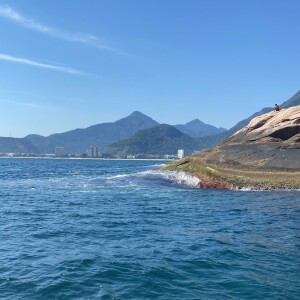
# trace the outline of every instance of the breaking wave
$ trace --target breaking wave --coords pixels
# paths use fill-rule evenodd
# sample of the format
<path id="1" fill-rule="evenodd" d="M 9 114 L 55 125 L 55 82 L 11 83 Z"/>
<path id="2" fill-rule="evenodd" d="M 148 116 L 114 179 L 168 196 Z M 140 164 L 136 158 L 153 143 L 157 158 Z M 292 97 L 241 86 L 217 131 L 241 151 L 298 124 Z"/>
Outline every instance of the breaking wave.
<path id="1" fill-rule="evenodd" d="M 140 183 L 144 182 L 145 183 L 155 183 L 177 185 L 192 188 L 199 188 L 200 179 L 197 177 L 186 173 L 182 171 L 173 171 L 165 170 L 167 171 L 155 170 L 150 170 L 131 174 L 121 174 L 109 177 L 108 180 L 123 180 L 121 181 L 127 180 L 131 182 Z"/>

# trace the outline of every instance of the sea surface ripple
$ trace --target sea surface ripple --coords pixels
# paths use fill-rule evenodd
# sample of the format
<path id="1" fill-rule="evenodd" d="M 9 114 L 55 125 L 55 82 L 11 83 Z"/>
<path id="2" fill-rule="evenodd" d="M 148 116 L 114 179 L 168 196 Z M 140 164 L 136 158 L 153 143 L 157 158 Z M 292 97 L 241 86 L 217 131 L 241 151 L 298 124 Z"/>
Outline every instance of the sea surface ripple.
<path id="1" fill-rule="evenodd" d="M 204 190 L 197 188 L 197 179 L 182 174 L 162 173 L 157 170 L 159 162 L 141 161 L 47 159 L 0 159 L 0 299 L 300 299 L 300 191 L 240 191 Z"/>

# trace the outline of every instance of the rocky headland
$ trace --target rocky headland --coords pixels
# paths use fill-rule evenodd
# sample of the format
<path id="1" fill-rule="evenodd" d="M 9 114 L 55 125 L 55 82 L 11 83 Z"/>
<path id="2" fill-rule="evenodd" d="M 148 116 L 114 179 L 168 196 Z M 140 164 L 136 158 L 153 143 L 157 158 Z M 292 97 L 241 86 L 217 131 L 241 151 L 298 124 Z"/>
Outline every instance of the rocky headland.
<path id="1" fill-rule="evenodd" d="M 236 189 L 246 188 L 261 189 L 300 189 L 300 106 L 296 106 L 278 111 L 273 111 L 257 117 L 251 120 L 248 125 L 238 131 L 216 147 L 185 158 L 181 160 L 166 166 L 169 169 L 188 172 L 197 176 L 200 178 L 200 186 L 204 188 L 213 188 Z"/>

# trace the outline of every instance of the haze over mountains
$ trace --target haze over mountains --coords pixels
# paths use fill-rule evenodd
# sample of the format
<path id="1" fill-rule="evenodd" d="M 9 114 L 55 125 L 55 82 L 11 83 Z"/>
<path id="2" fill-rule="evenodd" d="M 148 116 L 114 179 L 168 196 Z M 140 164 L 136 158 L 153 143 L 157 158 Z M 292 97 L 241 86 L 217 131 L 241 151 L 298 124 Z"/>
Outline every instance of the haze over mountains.
<path id="1" fill-rule="evenodd" d="M 72 153 L 83 154 L 92 145 L 98 146 L 102 152 L 108 150 L 114 154 L 118 153 L 127 154 L 175 154 L 177 149 L 182 148 L 189 154 L 196 150 L 200 150 L 215 146 L 243 127 L 247 125 L 251 119 L 255 117 L 271 111 L 273 107 L 267 107 L 255 113 L 248 118 L 241 121 L 229 130 L 222 128 L 218 128 L 204 123 L 196 119 L 184 125 L 178 125 L 172 126 L 165 124 L 161 124 L 149 117 L 137 111 L 126 117 L 114 122 L 100 124 L 94 125 L 84 129 L 77 129 L 62 133 L 57 133 L 46 137 L 34 134 L 29 135 L 22 139 L 12 138 L 0 137 L 0 152 L 5 153 L 11 152 L 18 153 L 35 153 L 40 154 L 53 153 L 56 146 L 64 147 L 66 153 Z M 283 108 L 300 105 L 300 90 L 292 97 L 280 105 Z"/>
<path id="2" fill-rule="evenodd" d="M 79 154 L 86 153 L 87 149 L 92 145 L 95 145 L 99 147 L 101 151 L 105 151 L 108 146 L 116 142 L 128 139 L 141 130 L 154 127 L 159 125 L 159 123 L 151 118 L 137 111 L 135 111 L 130 115 L 117 121 L 113 122 L 94 125 L 84 129 L 76 129 L 62 133 L 58 133 L 45 137 L 40 135 L 32 134 L 27 136 L 23 139 L 14 140 L 13 138 L 7 139 L 2 137 L 2 144 L 7 143 L 6 147 L 0 147 L 0 152 L 34 153 L 43 154 L 54 153 L 55 146 L 64 147 L 66 153 L 74 153 Z M 194 120 L 184 125 L 175 125 L 181 128 L 180 135 L 184 132 L 188 132 L 193 136 L 205 136 L 225 130 L 204 123 L 199 120 Z M 195 145 L 191 136 L 187 136 L 184 141 L 188 140 Z M 22 141 L 22 145 L 28 145 L 28 147 L 22 146 L 15 146 Z M 173 145 L 170 149 L 174 149 Z"/>
<path id="3" fill-rule="evenodd" d="M 192 137 L 196 138 L 213 135 L 227 131 L 227 129 L 223 128 L 218 128 L 214 126 L 207 124 L 206 124 L 198 119 L 195 119 L 183 125 L 174 125 L 174 127 L 183 133 L 184 133 L 191 136 Z"/>
<path id="4" fill-rule="evenodd" d="M 39 151 L 30 141 L 25 138 L 20 138 L 4 137 L 0 137 L 0 153 L 39 153 Z"/>
<path id="5" fill-rule="evenodd" d="M 102 151 L 109 145 L 117 141 L 127 139 L 140 130 L 158 125 L 159 123 L 147 116 L 139 112 L 133 112 L 132 114 L 115 122 L 98 124 L 84 129 L 77 129 L 62 133 L 53 134 L 47 137 L 43 137 L 35 135 L 30 135 L 25 138 L 29 140 L 37 147 L 42 154 L 49 153 L 53 153 L 56 146 L 65 147 L 65 153 L 86 153 L 86 150 L 92 145 L 98 146 Z"/>
<path id="6" fill-rule="evenodd" d="M 183 148 L 186 153 L 190 154 L 199 148 L 200 146 L 198 139 L 192 137 L 180 131 L 174 127 L 167 124 L 161 124 L 154 127 L 142 130 L 138 132 L 132 137 L 129 139 L 117 142 L 113 144 L 109 147 L 108 152 L 115 155 L 119 155 L 123 156 L 140 154 L 153 155 L 158 155 L 173 154 L 177 153 L 177 150 Z"/>
<path id="7" fill-rule="evenodd" d="M 190 154 L 197 150 L 201 150 L 213 147 L 217 145 L 226 139 L 234 133 L 247 125 L 253 118 L 264 114 L 273 110 L 273 107 L 267 107 L 251 115 L 250 117 L 239 122 L 233 127 L 218 134 L 216 134 L 199 138 L 194 138 L 189 141 L 185 138 L 182 137 L 181 145 L 182 146 L 176 149 L 182 148 L 185 149 L 185 154 Z M 121 153 L 122 154 L 138 154 L 133 150 L 143 149 L 140 145 L 149 145 L 148 139 L 149 140 L 148 136 L 154 136 L 153 140 L 160 141 L 161 145 L 166 148 L 166 145 L 169 145 L 169 149 L 170 151 L 175 149 L 178 141 L 177 139 L 173 139 L 173 145 L 170 140 L 170 136 L 165 136 L 165 139 L 163 140 L 161 135 L 157 135 L 158 128 L 152 128 L 145 132 L 145 131 L 141 134 L 136 135 L 128 140 L 113 144 L 110 148 L 109 151 L 115 154 Z M 293 97 L 286 101 L 280 106 L 283 108 L 285 108 L 293 106 L 300 105 L 300 90 Z M 150 146 L 148 147 L 153 151 L 155 151 L 154 147 L 150 148 Z M 176 152 L 167 152 L 171 154 Z M 148 152 L 145 152 L 146 155 Z"/>

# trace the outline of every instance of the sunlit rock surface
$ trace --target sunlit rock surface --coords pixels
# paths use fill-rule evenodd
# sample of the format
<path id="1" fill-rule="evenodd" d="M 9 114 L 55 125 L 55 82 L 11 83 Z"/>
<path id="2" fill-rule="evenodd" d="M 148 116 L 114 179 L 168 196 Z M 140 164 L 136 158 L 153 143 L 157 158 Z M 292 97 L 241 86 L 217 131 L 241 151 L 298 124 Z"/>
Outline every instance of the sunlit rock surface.
<path id="1" fill-rule="evenodd" d="M 181 170 L 194 174 L 200 178 L 200 186 L 206 188 L 223 188 L 228 189 L 243 188 L 266 189 L 300 189 L 300 105 L 282 110 L 278 112 L 270 112 L 250 120 L 249 124 L 234 134 L 217 147 L 203 151 L 198 154 L 189 157 L 169 165 L 168 169 Z"/>
<path id="2" fill-rule="evenodd" d="M 223 144 L 242 143 L 260 143 L 275 142 L 279 143 L 284 142 L 291 143 L 296 142 L 300 142 L 300 106 L 284 109 L 278 112 L 274 111 L 271 112 L 252 119 L 248 125 L 237 132 L 226 140 Z"/>
<path id="3" fill-rule="evenodd" d="M 204 156 L 202 153 L 204 163 L 231 166 L 240 166 L 255 168 L 274 168 L 300 170 L 300 106 L 296 106 L 276 112 L 271 112 L 255 118 L 245 127 L 237 132 L 226 140 L 220 145 L 211 150 L 206 151 Z"/>

